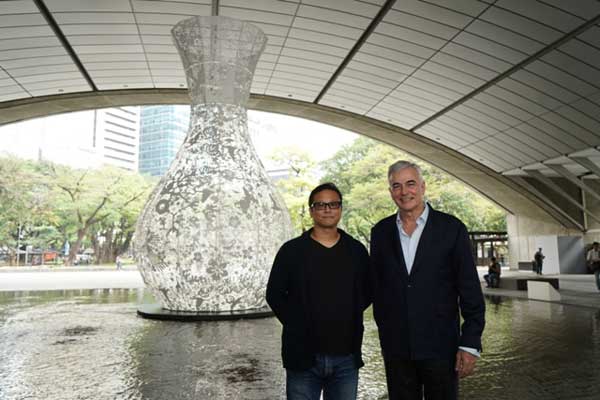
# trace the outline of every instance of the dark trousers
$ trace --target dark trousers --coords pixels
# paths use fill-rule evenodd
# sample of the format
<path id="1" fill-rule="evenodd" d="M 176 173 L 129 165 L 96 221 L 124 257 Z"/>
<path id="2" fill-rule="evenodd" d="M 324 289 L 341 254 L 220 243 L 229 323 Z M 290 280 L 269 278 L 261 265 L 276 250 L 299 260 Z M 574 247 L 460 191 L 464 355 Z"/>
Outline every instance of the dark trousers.
<path id="1" fill-rule="evenodd" d="M 389 400 L 422 400 L 424 395 L 424 400 L 458 400 L 458 378 L 455 368 L 455 360 L 404 360 L 384 357 Z"/>

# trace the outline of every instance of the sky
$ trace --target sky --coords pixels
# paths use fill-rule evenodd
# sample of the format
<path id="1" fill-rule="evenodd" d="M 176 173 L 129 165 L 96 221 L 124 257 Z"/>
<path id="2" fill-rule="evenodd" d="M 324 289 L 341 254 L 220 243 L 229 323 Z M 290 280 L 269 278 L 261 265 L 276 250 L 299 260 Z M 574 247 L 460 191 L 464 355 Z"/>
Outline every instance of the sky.
<path id="1" fill-rule="evenodd" d="M 0 127 L 0 155 L 9 153 L 23 158 L 37 159 L 41 151 L 53 161 L 68 160 L 69 165 L 76 167 L 96 167 L 101 160 L 92 154 L 87 132 L 93 129 L 90 125 L 90 110 L 82 112 L 72 113 L 35 119 Z M 258 131 L 252 129 L 252 138 L 257 152 L 266 168 L 275 167 L 268 161 L 268 157 L 276 148 L 292 146 L 307 151 L 315 161 L 322 161 L 332 156 L 340 147 L 353 141 L 358 135 L 348 131 L 305 119 L 277 114 L 249 110 L 251 125 L 259 127 Z"/>

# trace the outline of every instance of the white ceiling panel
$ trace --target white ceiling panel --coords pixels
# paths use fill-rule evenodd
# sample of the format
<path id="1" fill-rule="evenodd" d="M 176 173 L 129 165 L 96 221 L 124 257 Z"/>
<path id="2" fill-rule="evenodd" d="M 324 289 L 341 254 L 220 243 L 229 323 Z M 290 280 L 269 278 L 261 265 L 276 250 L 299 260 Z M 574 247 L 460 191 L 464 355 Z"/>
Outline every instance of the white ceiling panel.
<path id="1" fill-rule="evenodd" d="M 425 59 L 429 58 L 435 53 L 434 49 L 424 47 L 395 37 L 374 33 L 369 37 L 368 42 L 377 45 L 418 57 Z"/>
<path id="2" fill-rule="evenodd" d="M 584 143 L 584 144 L 578 148 L 600 145 L 600 138 L 584 127 L 579 120 L 576 122 L 566 117 L 558 112 L 554 113 L 550 113 L 540 116 L 540 118 L 554 125 L 557 130 L 560 129 L 564 132 L 563 134 L 569 136 L 576 137 Z M 564 110 L 563 113 L 572 116 L 573 113 L 571 108 L 567 107 L 559 110 Z"/>
<path id="3" fill-rule="evenodd" d="M 411 96 L 411 99 L 422 99 L 427 101 L 431 104 L 437 106 L 432 108 L 439 109 L 443 108 L 449 105 L 454 99 L 443 98 L 437 95 L 437 93 L 424 90 L 418 86 L 414 86 L 408 82 L 409 83 L 404 83 L 395 90 L 395 91 L 389 95 L 401 98 L 407 95 Z"/>
<path id="4" fill-rule="evenodd" d="M 446 113 L 445 116 L 454 120 L 466 126 L 477 130 L 486 136 L 490 136 L 498 133 L 499 129 L 488 124 L 485 120 L 486 119 L 479 116 L 479 119 L 472 118 L 471 119 L 469 115 L 465 115 L 464 112 L 468 112 L 471 110 L 463 108 L 461 109 L 454 109 Z M 480 119 L 484 119 L 484 122 L 480 121 Z"/>
<path id="5" fill-rule="evenodd" d="M 6 15 L 0 15 L 0 28 L 9 27 L 21 27 L 42 25 L 46 25 L 46 22 L 42 16 L 38 14 L 10 14 Z"/>
<path id="6" fill-rule="evenodd" d="M 417 0 L 405 0 L 394 3 L 393 8 L 399 11 L 422 17 L 447 25 L 460 29 L 464 28 L 473 18 L 460 12 L 453 11 L 448 8 L 449 3 L 446 2 L 444 7 L 440 7 L 432 4 Z"/>
<path id="7" fill-rule="evenodd" d="M 600 3 L 596 0 L 581 0 L 575 1 L 553 0 L 543 0 L 547 4 L 578 16 L 585 19 L 595 15 L 600 14 Z"/>
<path id="8" fill-rule="evenodd" d="M 319 43 L 310 41 L 294 39 L 295 38 L 287 38 L 285 45 L 287 48 L 303 50 L 309 51 L 336 56 L 341 58 L 345 57 L 348 53 L 348 49 L 331 45 L 327 43 Z"/>
<path id="9" fill-rule="evenodd" d="M 551 117 L 552 114 L 535 118 L 527 122 L 527 125 L 531 125 L 549 135 L 553 137 L 558 141 L 565 143 L 570 148 L 569 152 L 587 147 L 585 142 L 576 136 L 570 134 L 562 129 L 554 123 L 557 117 Z M 548 119 L 550 115 L 550 121 Z"/>
<path id="10" fill-rule="evenodd" d="M 565 154 L 574 151 L 575 149 L 572 145 L 574 141 L 569 137 L 563 136 L 556 137 L 541 128 L 539 128 L 535 125 L 543 125 L 543 120 L 535 119 L 523 124 L 517 125 L 514 129 L 532 138 L 534 138 L 549 146 L 560 154 Z M 577 140 L 575 144 L 582 143 Z"/>
<path id="11" fill-rule="evenodd" d="M 117 0 L 105 0 L 101 1 L 93 0 L 82 0 L 75 2 L 71 0 L 45 0 L 44 2 L 51 12 L 70 12 L 75 11 L 98 12 L 129 12 L 131 9 L 129 2 Z"/>
<path id="12" fill-rule="evenodd" d="M 421 108 L 425 112 L 430 115 L 442 109 L 444 106 L 432 101 L 426 97 L 422 96 L 422 93 L 417 90 L 411 90 L 412 87 L 407 85 L 403 85 L 390 94 L 387 99 L 398 99 L 403 100 Z"/>
<path id="13" fill-rule="evenodd" d="M 428 126 L 425 128 L 417 129 L 417 133 L 437 142 L 442 143 L 454 149 L 459 149 L 468 145 L 469 143 L 461 138 L 457 137 L 450 133 L 438 128 L 434 126 Z"/>
<path id="14" fill-rule="evenodd" d="M 50 37 L 47 36 L 43 37 L 32 37 L 20 38 L 4 39 L 0 39 L 0 51 L 13 50 L 32 48 L 50 47 L 54 46 L 57 47 L 61 46 L 60 42 L 56 37 L 52 36 Z"/>
<path id="15" fill-rule="evenodd" d="M 514 65 L 524 60 L 527 54 L 480 36 L 475 35 L 468 32 L 462 32 L 454 38 L 454 42 L 480 52 L 494 57 Z"/>
<path id="16" fill-rule="evenodd" d="M 534 20 L 502 8 L 495 7 L 491 7 L 481 16 L 481 20 L 489 22 L 503 28 L 508 31 L 516 32 L 527 37 L 542 43 L 549 44 L 557 40 L 562 37 L 563 33 L 551 27 L 538 22 Z"/>
<path id="17" fill-rule="evenodd" d="M 552 97 L 533 87 L 511 78 L 506 78 L 486 90 L 490 93 L 506 100 L 525 109 L 529 110 L 535 114 L 539 114 L 545 111 L 554 109 L 562 104 L 558 99 Z"/>
<path id="18" fill-rule="evenodd" d="M 595 48 L 600 48 L 600 26 L 596 25 L 595 25 L 578 36 L 578 40 L 579 39 L 593 46 L 595 46 Z M 597 61 L 593 64 L 596 64 L 598 60 L 594 60 Z"/>
<path id="19" fill-rule="evenodd" d="M 385 95 L 387 95 L 390 91 L 389 87 L 380 86 L 369 82 L 357 79 L 352 78 L 347 76 L 340 76 L 336 79 L 335 84 L 346 85 L 351 86 L 358 90 L 359 89 L 375 94 L 380 98 Z"/>
<path id="20" fill-rule="evenodd" d="M 293 17 L 292 15 L 283 14 L 271 12 L 258 11 L 254 10 L 229 7 L 220 7 L 219 15 L 224 16 L 231 17 L 251 22 L 256 22 L 267 23 L 273 25 L 279 25 L 287 27 L 292 23 Z"/>
<path id="21" fill-rule="evenodd" d="M 501 73 L 507 70 L 512 66 L 510 63 L 500 59 L 494 55 L 490 55 L 472 48 L 453 42 L 447 44 L 441 51 L 454 57 L 459 58 L 468 62 L 472 62 L 480 66 L 496 72 Z"/>
<path id="22" fill-rule="evenodd" d="M 582 96 L 586 96 L 595 93 L 598 89 L 588 82 L 598 82 L 598 80 L 594 81 L 592 75 L 597 75 L 600 80 L 600 71 L 596 70 L 591 70 L 589 66 L 586 66 L 569 56 L 557 52 L 553 52 L 543 57 L 543 61 L 533 63 L 527 66 L 526 69 L 539 75 L 570 91 Z M 578 71 L 577 67 L 581 67 L 581 70 L 589 73 L 588 77 Z"/>
<path id="23" fill-rule="evenodd" d="M 66 13 L 54 13 L 53 16 L 59 24 L 104 24 L 108 23 L 117 24 L 134 24 L 136 21 L 133 13 L 128 12 L 114 13 L 98 13 L 84 12 L 86 13 L 78 12 L 70 12 Z"/>
<path id="24" fill-rule="evenodd" d="M 43 48 L 34 48 L 26 49 L 8 50 L 0 52 L 0 61 L 20 59 L 21 58 L 30 58 L 42 56 L 52 56 L 63 55 L 66 53 L 63 47 L 47 47 Z"/>
<path id="25" fill-rule="evenodd" d="M 318 7 L 301 4 L 297 12 L 297 16 L 312 19 L 331 22 L 336 24 L 349 26 L 350 27 L 356 27 L 364 30 L 370 23 L 371 19 L 360 15 L 349 13 L 328 8 Z M 376 12 L 376 8 L 368 5 L 368 8 Z M 341 3 L 338 4 L 343 7 Z"/>
<path id="26" fill-rule="evenodd" d="M 474 100 L 489 106 L 491 110 L 497 111 L 502 116 L 502 112 L 510 118 L 505 120 L 508 122 L 514 119 L 520 122 L 533 118 L 535 115 L 530 112 L 526 109 L 518 106 L 511 102 L 506 101 L 503 97 L 494 95 L 493 91 L 481 92 L 472 98 Z M 536 108 L 538 111 L 537 115 L 541 114 L 548 111 L 538 107 Z M 502 88 L 492 87 L 496 89 L 496 93 L 501 95 Z"/>
<path id="27" fill-rule="evenodd" d="M 491 107 L 473 98 L 456 107 L 456 111 L 487 125 L 499 131 L 505 130 L 512 126 L 516 125 L 520 122 L 518 119 L 514 118 L 509 115 Z"/>
<path id="28" fill-rule="evenodd" d="M 16 27 L 4 28 L 0 28 L 0 38 L 5 39 L 15 38 L 36 37 L 49 36 L 53 36 L 54 34 L 50 27 L 43 25 L 38 26 Z"/>
<path id="29" fill-rule="evenodd" d="M 424 127 L 426 127 L 430 125 L 439 127 L 439 128 L 452 133 L 466 140 L 475 141 L 480 140 L 488 136 L 488 134 L 474 127 L 465 124 L 455 119 L 450 116 L 443 116 L 431 122 Z"/>
<path id="30" fill-rule="evenodd" d="M 469 93 L 474 90 L 477 86 L 468 85 L 464 84 L 445 75 L 430 72 L 422 68 L 415 72 L 410 79 L 416 78 L 430 83 L 449 90 L 463 95 Z"/>
<path id="31" fill-rule="evenodd" d="M 374 21 L 385 0 L 316 0 L 290 1 L 268 0 L 219 0 L 218 14 L 250 21 L 267 33 L 269 42 L 257 65 L 252 92 L 313 103 L 320 93 L 322 105 L 368 116 L 409 129 L 420 126 L 416 134 L 446 145 L 498 171 L 508 171 L 600 145 L 600 29 L 597 24 L 577 33 L 577 37 L 564 36 L 600 14 L 600 1 L 524 0 L 399 0 L 379 21 Z M 213 0 L 43 0 L 65 37 L 58 37 L 33 1 L 0 1 L 0 101 L 78 91 L 90 91 L 85 76 L 89 76 L 99 90 L 181 88 L 187 86 L 181 61 L 169 35 L 173 25 L 191 15 L 211 15 Z M 547 47 L 562 38 L 559 48 Z M 85 74 L 78 70 L 77 57 L 83 66 Z M 510 76 L 500 76 L 511 68 Z M 365 42 L 358 42 L 366 31 Z"/>
<path id="32" fill-rule="evenodd" d="M 350 104 L 340 102 L 337 97 L 333 96 L 325 95 L 320 103 L 321 104 L 330 107 L 332 107 L 355 113 L 362 115 L 366 113 L 368 109 L 368 106 L 363 106 L 354 103 Z"/>
<path id="33" fill-rule="evenodd" d="M 138 27 L 134 24 L 75 24 L 71 25 L 63 25 L 62 30 L 66 36 L 77 35 L 101 35 L 106 33 L 122 35 L 134 35 L 138 34 Z"/>
<path id="34" fill-rule="evenodd" d="M 355 40 L 358 39 L 364 30 L 355 28 L 350 26 L 342 25 L 324 21 L 299 17 L 295 17 L 293 25 L 296 28 L 324 33 L 343 37 Z"/>
<path id="35" fill-rule="evenodd" d="M 499 135 L 507 137 L 503 140 L 509 141 L 514 140 L 513 144 L 514 143 L 522 143 L 530 149 L 534 150 L 540 154 L 539 159 L 546 159 L 558 156 L 561 153 L 549 145 L 539 138 L 530 136 L 519 130 L 514 128 L 511 128 L 499 134 Z"/>
<path id="36" fill-rule="evenodd" d="M 423 32 L 384 22 L 377 27 L 377 33 L 401 39 L 417 45 L 432 49 L 438 49 L 446 43 L 446 40 Z"/>
<path id="37" fill-rule="evenodd" d="M 449 40 L 459 32 L 459 30 L 453 27 L 433 21 L 428 19 L 405 13 L 393 9 L 384 17 L 384 22 L 413 30 L 419 32 L 425 32 L 433 36 Z"/>
<path id="38" fill-rule="evenodd" d="M 524 16 L 560 30 L 563 32 L 568 32 L 574 29 L 584 21 L 582 19 L 570 14 L 550 5 L 543 4 L 541 1 L 504 0 L 499 0 L 495 6 L 510 10 L 513 12 Z"/>
<path id="39" fill-rule="evenodd" d="M 131 0 L 130 2 L 133 7 L 133 11 L 137 13 L 149 13 L 172 14 L 181 14 L 193 16 L 194 15 L 210 15 L 212 8 L 209 1 L 204 4 L 196 4 L 187 2 L 175 1 L 147 1 Z"/>
<path id="40" fill-rule="evenodd" d="M 419 121 L 426 119 L 429 115 L 426 110 L 422 108 L 417 106 L 409 101 L 403 101 L 399 99 L 389 97 L 377 104 L 377 110 L 380 111 L 385 110 L 389 112 L 394 112 L 398 110 L 402 110 L 405 114 L 409 115 Z"/>
<path id="41" fill-rule="evenodd" d="M 540 50 L 544 47 L 544 43 L 530 38 L 497 25 L 480 20 L 476 20 L 466 28 L 466 31 L 478 36 L 494 41 L 507 47 L 521 52 L 527 54 L 532 54 Z"/>
<path id="42" fill-rule="evenodd" d="M 246 0 L 220 0 L 218 4 L 222 7 L 251 8 L 256 10 L 276 13 L 294 15 L 299 4 L 290 3 L 289 1 L 269 0 L 254 0 L 250 1 Z M 211 0 L 207 0 L 206 3 L 211 4 Z"/>
<path id="43" fill-rule="evenodd" d="M 461 93 L 457 92 L 457 91 L 442 87 L 435 83 L 422 79 L 413 76 L 407 79 L 403 84 L 408 84 L 422 89 L 445 99 L 456 101 L 461 97 Z"/>
<path id="44" fill-rule="evenodd" d="M 437 63 L 436 62 L 429 61 L 422 66 L 422 70 L 430 72 L 437 75 L 445 77 L 456 82 L 458 82 L 472 89 L 479 87 L 486 83 L 486 81 L 463 71 Z"/>

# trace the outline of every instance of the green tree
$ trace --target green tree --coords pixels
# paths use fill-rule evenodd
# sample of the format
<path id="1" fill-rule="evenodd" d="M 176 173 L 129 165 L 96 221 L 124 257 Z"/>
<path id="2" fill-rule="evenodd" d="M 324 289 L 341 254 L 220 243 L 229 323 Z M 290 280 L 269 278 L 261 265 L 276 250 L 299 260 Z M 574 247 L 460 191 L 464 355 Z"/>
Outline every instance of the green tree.
<path id="1" fill-rule="evenodd" d="M 422 168 L 423 177 L 426 183 L 426 197 L 433 208 L 455 215 L 463 221 L 469 230 L 506 230 L 505 213 L 487 200 L 444 172 L 388 145 L 379 143 L 365 137 L 361 137 L 349 145 L 344 146 L 330 159 L 324 162 L 322 166 L 325 173 L 320 181 L 331 181 L 337 184 L 344 196 L 344 210 L 341 226 L 365 244 L 369 245 L 370 229 L 379 220 L 395 212 L 396 208 L 390 197 L 387 182 L 387 168 L 394 162 L 401 159 L 409 160 L 418 163 Z"/>
<path id="2" fill-rule="evenodd" d="M 49 165 L 46 172 L 54 187 L 53 197 L 57 200 L 57 212 L 61 217 L 62 226 L 67 236 L 74 237 L 65 265 L 72 265 L 79 251 L 93 228 L 101 224 L 110 225 L 110 220 L 119 219 L 120 212 L 135 202 L 144 200 L 148 193 L 148 187 L 130 187 L 129 173 L 113 167 L 104 167 L 98 170 L 75 170 L 61 165 Z M 111 243 L 114 232 L 111 231 Z"/>
<path id="3" fill-rule="evenodd" d="M 282 196 L 288 208 L 293 226 L 296 232 L 299 233 L 306 231 L 312 224 L 307 203 L 310 192 L 316 185 L 318 181 L 316 174 L 316 162 L 304 151 L 295 147 L 281 147 L 273 150 L 269 158 L 275 162 L 279 166 L 286 168 L 290 171 L 290 175 L 285 179 L 278 180 L 275 184 Z"/>
<path id="4" fill-rule="evenodd" d="M 48 183 L 40 172 L 37 164 L 31 161 L 23 160 L 13 157 L 2 157 L 0 161 L 0 245 L 9 248 L 10 262 L 15 264 L 18 247 L 31 245 L 37 247 L 40 242 L 45 242 L 56 236 L 51 224 L 56 220 L 52 212 L 51 203 L 48 195 L 49 189 Z"/>

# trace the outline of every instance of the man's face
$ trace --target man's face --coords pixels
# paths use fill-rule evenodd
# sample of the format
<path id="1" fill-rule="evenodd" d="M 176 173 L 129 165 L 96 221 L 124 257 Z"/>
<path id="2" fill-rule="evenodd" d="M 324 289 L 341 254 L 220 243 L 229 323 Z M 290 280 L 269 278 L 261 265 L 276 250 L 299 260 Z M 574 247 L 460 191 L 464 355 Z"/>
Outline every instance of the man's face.
<path id="1" fill-rule="evenodd" d="M 310 214 L 313 220 L 315 226 L 323 228 L 336 228 L 342 214 L 342 210 L 341 206 L 335 210 L 329 206 L 323 206 L 323 202 L 329 204 L 333 202 L 341 202 L 339 195 L 335 191 L 329 190 L 322 190 L 313 197 L 313 205 L 317 204 L 320 207 L 314 206 L 310 208 Z"/>
<path id="2" fill-rule="evenodd" d="M 389 188 L 391 196 L 401 212 L 410 212 L 418 210 L 423 205 L 425 190 L 426 189 L 425 182 L 421 181 L 417 172 L 414 168 L 407 167 L 395 172 L 390 175 L 389 182 L 390 188 Z"/>

